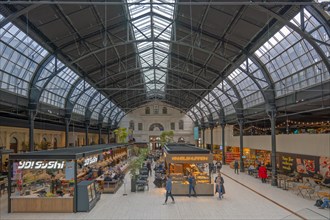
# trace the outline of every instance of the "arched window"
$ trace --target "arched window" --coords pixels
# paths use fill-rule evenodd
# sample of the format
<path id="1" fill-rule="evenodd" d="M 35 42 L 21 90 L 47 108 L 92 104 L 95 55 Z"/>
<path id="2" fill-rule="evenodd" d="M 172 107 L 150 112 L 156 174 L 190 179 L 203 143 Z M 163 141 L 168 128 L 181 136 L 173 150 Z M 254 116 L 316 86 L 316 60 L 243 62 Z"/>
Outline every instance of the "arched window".
<path id="1" fill-rule="evenodd" d="M 10 149 L 14 150 L 14 153 L 17 153 L 18 143 L 18 142 L 17 138 L 13 137 L 12 137 L 10 141 Z"/>
<path id="2" fill-rule="evenodd" d="M 146 107 L 145 110 L 145 114 L 150 114 L 150 107 Z"/>
<path id="3" fill-rule="evenodd" d="M 129 123 L 129 129 L 134 130 L 134 121 L 132 119 Z"/>
<path id="4" fill-rule="evenodd" d="M 164 131 L 164 128 L 162 124 L 158 123 L 156 123 L 152 124 L 149 128 L 149 131 Z"/>
<path id="5" fill-rule="evenodd" d="M 179 130 L 184 130 L 184 124 L 183 120 L 180 120 L 179 123 Z"/>
<path id="6" fill-rule="evenodd" d="M 163 114 L 167 114 L 167 108 L 165 107 L 163 107 L 162 112 Z"/>

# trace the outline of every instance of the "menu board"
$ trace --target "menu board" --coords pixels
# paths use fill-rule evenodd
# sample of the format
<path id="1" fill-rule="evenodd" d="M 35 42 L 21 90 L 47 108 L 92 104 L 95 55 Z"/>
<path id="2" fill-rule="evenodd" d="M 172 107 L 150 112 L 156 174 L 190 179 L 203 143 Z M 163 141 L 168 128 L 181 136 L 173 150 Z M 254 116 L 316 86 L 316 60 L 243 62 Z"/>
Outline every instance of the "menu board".
<path id="1" fill-rule="evenodd" d="M 289 173 L 295 171 L 302 174 L 306 175 L 314 175 L 318 170 L 319 161 L 319 157 L 307 155 L 303 155 L 286 153 L 277 153 L 278 157 L 277 156 L 278 160 L 277 163 L 279 166 L 278 168 L 284 172 Z"/>
<path id="2" fill-rule="evenodd" d="M 291 171 L 289 172 L 293 171 L 293 166 L 294 158 L 290 156 L 282 155 L 281 158 L 282 169 L 287 171 Z"/>

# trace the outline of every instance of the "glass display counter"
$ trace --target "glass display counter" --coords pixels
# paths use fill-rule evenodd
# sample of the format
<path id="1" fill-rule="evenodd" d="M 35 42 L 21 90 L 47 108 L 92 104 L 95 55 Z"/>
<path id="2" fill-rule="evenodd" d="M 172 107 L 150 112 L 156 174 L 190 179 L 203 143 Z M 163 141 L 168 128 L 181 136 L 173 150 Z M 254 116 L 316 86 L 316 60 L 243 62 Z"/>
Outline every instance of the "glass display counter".
<path id="1" fill-rule="evenodd" d="M 189 188 L 188 175 L 191 174 L 195 177 L 196 183 L 195 189 L 197 196 L 205 195 L 214 196 L 214 185 L 211 180 L 209 172 L 207 168 L 209 164 L 213 162 L 213 156 L 208 150 L 199 148 L 191 145 L 183 144 L 173 144 L 165 146 L 165 162 L 168 173 L 172 178 L 172 195 L 189 195 Z"/>

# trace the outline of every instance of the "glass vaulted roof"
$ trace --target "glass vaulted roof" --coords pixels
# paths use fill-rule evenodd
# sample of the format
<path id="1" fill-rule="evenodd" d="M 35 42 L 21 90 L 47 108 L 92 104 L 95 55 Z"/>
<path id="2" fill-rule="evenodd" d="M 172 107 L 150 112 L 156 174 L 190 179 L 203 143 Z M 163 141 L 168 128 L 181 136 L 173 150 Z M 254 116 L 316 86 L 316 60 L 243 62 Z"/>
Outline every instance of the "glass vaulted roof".
<path id="1" fill-rule="evenodd" d="M 150 3 L 150 4 L 144 4 L 140 5 L 136 4 L 128 4 L 128 8 L 135 40 L 137 40 L 136 48 L 139 54 L 139 58 L 143 73 L 143 75 L 147 97 L 153 97 L 164 98 L 165 86 L 167 73 L 166 69 L 168 64 L 168 56 L 170 48 L 169 40 L 171 39 L 174 5 L 172 4 L 157 4 L 158 3 L 175 3 L 175 0 L 141 0 L 127 0 L 127 3 Z M 157 3 L 154 6 L 153 3 Z"/>
<path id="2" fill-rule="evenodd" d="M 254 52 L 266 66 L 275 84 L 276 96 L 282 96 L 303 88 L 319 83 L 325 80 L 329 79 L 329 75 L 322 59 L 313 46 L 306 40 L 301 37 L 298 33 L 294 31 L 288 26 L 284 26 L 273 36 L 258 49 Z M 312 35 L 319 42 L 317 43 L 326 56 L 329 58 L 330 47 L 320 42 L 325 42 L 329 45 L 329 37 L 323 26 L 304 8 L 303 13 L 306 32 Z M 300 28 L 301 11 L 290 22 Z"/>
<path id="3" fill-rule="evenodd" d="M 9 22 L 0 29 L 0 88 L 14 93 L 19 95 L 28 96 L 28 92 L 29 83 L 32 77 L 38 66 L 41 62 L 49 53 L 41 46 L 13 24 Z M 5 19 L 0 13 L 0 20 Z"/>
<path id="4" fill-rule="evenodd" d="M 91 114 L 91 118 L 95 120 L 99 119 L 99 115 L 106 116 L 101 112 L 102 108 L 106 111 L 114 105 L 111 101 L 98 92 L 89 84 L 63 62 L 51 54 L 37 42 L 28 36 L 28 30 L 20 29 L 12 23 L 8 21 L 0 30 L 0 89 L 27 97 L 29 96 L 29 89 L 31 86 L 32 80 L 35 76 L 35 82 L 34 86 L 40 91 L 40 102 L 63 109 L 65 108 L 66 100 L 68 100 L 74 105 L 73 112 L 81 115 L 85 115 L 87 106 Z M 118 115 L 122 110 L 116 106 L 116 114 Z M 6 18 L 0 14 L 0 22 Z M 113 117 L 116 115 L 109 115 L 106 117 Z M 72 94 L 68 93 L 73 89 Z M 75 86 L 75 82 L 79 83 Z"/>

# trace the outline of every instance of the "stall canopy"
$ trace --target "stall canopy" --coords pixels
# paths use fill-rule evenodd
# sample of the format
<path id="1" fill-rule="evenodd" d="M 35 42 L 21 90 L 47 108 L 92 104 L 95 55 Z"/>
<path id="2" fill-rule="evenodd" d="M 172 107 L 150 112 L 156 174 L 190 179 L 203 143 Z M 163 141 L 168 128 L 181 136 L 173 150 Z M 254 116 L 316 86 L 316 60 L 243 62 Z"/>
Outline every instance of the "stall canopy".
<path id="1" fill-rule="evenodd" d="M 211 163 L 212 161 L 212 155 L 209 150 L 199 148 L 193 145 L 187 144 L 169 144 L 165 146 L 166 158 L 166 162 L 169 163 Z"/>
<path id="2" fill-rule="evenodd" d="M 166 152 L 170 154 L 210 154 L 210 151 L 205 149 L 199 148 L 194 145 L 188 144 L 180 144 L 174 143 L 176 144 L 167 144 L 165 147 Z"/>
<path id="3" fill-rule="evenodd" d="M 127 144 L 101 144 L 103 145 L 98 145 L 88 146 L 73 148 L 65 148 L 53 150 L 37 151 L 30 152 L 17 154 L 10 154 L 9 159 L 11 160 L 34 159 L 45 160 L 45 159 L 49 160 L 53 159 L 55 160 L 59 159 L 75 160 L 84 157 L 92 155 L 98 154 L 114 149 L 127 147 Z"/>

